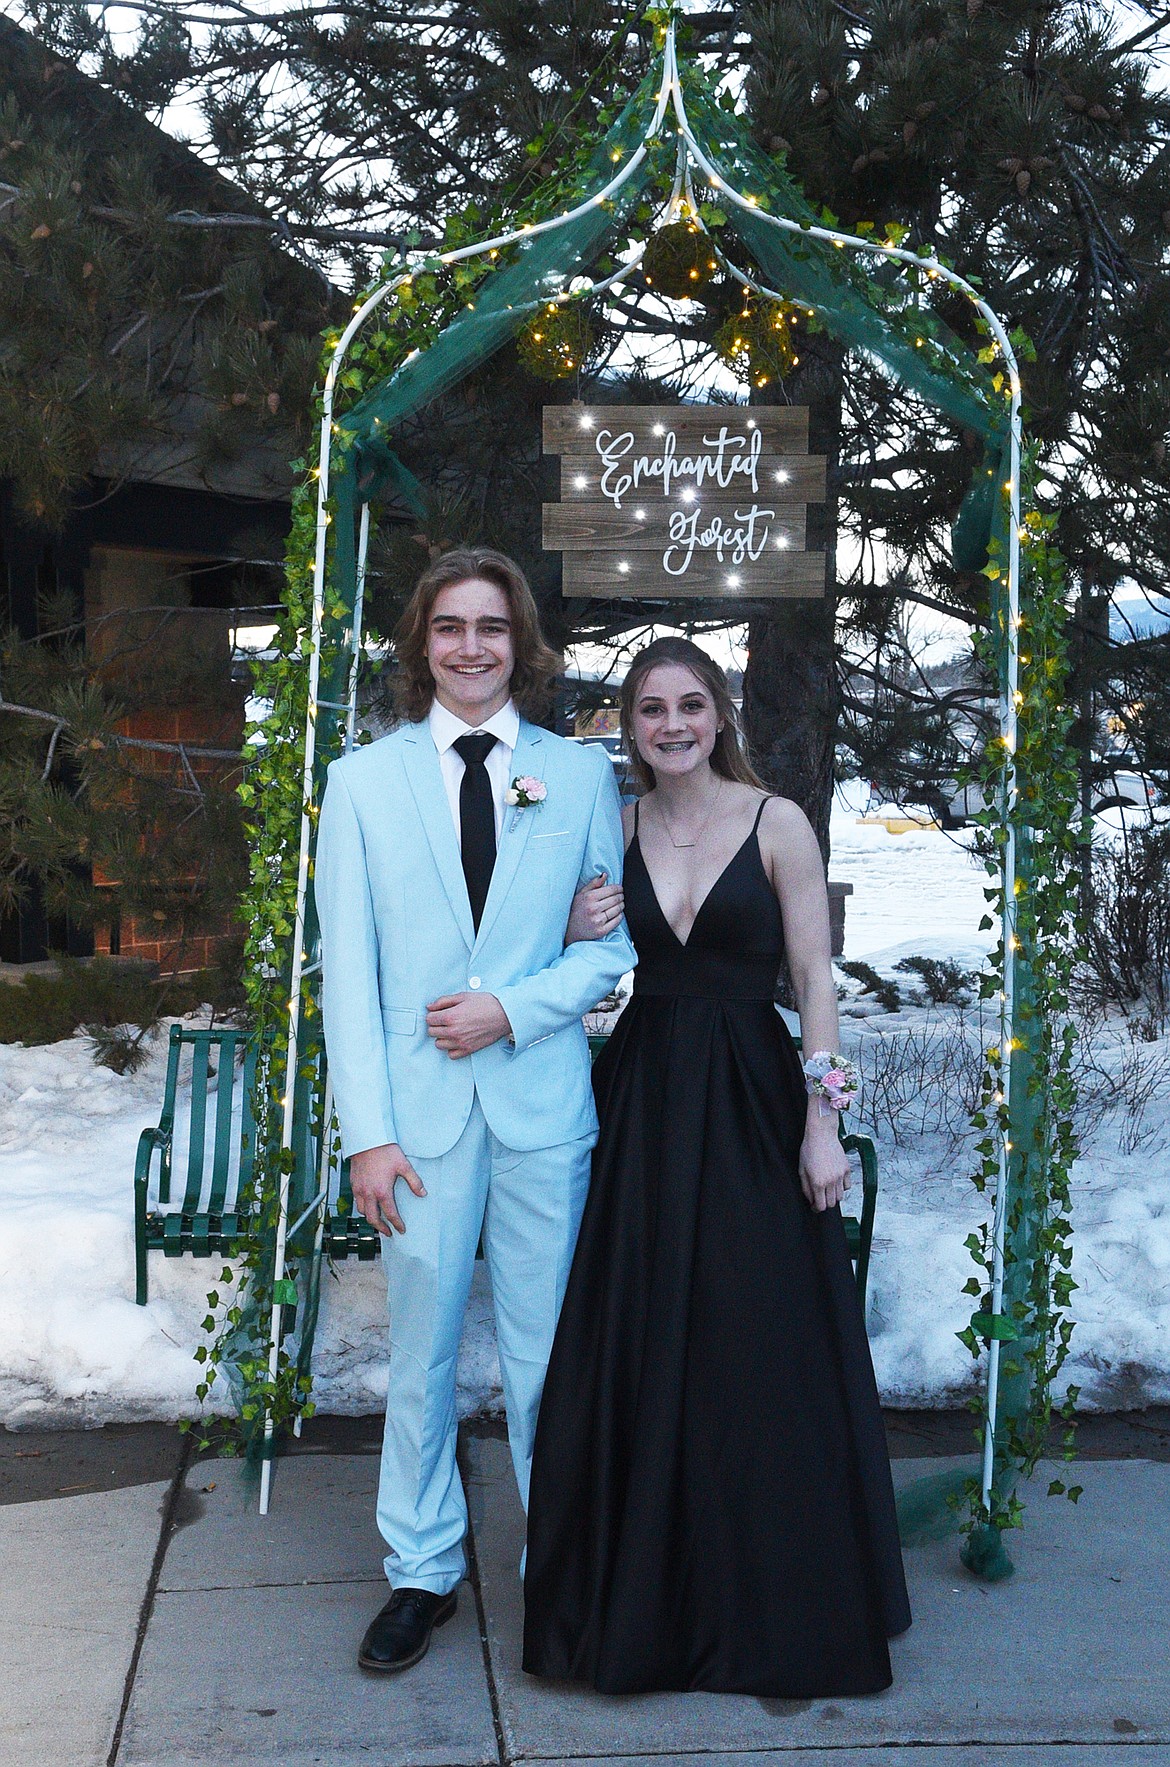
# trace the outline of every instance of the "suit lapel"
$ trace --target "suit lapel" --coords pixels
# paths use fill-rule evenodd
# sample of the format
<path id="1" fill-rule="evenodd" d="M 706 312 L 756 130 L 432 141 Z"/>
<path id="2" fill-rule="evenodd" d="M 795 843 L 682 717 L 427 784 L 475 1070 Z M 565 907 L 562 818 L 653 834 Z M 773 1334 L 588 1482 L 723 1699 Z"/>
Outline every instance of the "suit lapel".
<path id="1" fill-rule="evenodd" d="M 476 941 L 479 946 L 489 933 L 516 876 L 535 820 L 542 812 L 538 806 L 521 809 L 506 805 L 492 877 Z M 541 728 L 522 721 L 511 765 L 512 777 L 529 774 L 543 779 L 547 756 Z"/>
<path id="2" fill-rule="evenodd" d="M 435 862 L 460 931 L 470 950 L 474 940 L 474 929 L 460 851 L 443 780 L 438 753 L 426 723 L 405 729 L 402 749 L 406 773 Z"/>

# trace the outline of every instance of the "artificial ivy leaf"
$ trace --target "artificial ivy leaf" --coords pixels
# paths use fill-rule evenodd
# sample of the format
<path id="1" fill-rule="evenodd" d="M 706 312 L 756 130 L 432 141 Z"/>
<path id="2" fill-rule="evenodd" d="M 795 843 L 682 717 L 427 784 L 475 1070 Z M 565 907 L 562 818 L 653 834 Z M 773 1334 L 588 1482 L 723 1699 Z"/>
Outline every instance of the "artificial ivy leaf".
<path id="1" fill-rule="evenodd" d="M 1020 1340 L 1019 1329 L 1011 1318 L 1003 1314 L 996 1314 L 986 1311 L 979 1311 L 972 1315 L 970 1323 L 971 1329 L 986 1341 L 997 1340 L 1003 1342 Z"/>

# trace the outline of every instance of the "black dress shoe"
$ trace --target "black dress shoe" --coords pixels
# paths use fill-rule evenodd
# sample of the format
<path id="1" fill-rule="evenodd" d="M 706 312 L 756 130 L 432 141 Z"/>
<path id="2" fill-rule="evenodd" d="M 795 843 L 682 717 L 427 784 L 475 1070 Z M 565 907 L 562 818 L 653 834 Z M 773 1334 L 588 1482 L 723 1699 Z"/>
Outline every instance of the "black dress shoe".
<path id="1" fill-rule="evenodd" d="M 420 1589 L 398 1588 L 369 1626 L 359 1649 L 358 1662 L 363 1669 L 379 1672 L 392 1672 L 406 1669 L 421 1660 L 429 1646 L 433 1629 L 454 1616 L 457 1608 L 457 1592 L 453 1590 L 444 1596 Z"/>

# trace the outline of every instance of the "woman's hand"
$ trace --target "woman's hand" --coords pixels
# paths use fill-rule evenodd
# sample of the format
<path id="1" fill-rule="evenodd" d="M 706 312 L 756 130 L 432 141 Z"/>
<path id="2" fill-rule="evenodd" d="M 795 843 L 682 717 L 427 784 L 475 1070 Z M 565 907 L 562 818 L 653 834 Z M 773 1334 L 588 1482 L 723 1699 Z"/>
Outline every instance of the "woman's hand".
<path id="1" fill-rule="evenodd" d="M 602 872 L 576 892 L 565 933 L 565 944 L 599 939 L 614 931 L 620 923 L 624 910 L 624 897 L 621 885 L 608 885 L 606 872 Z"/>
<path id="2" fill-rule="evenodd" d="M 810 1124 L 806 1131 L 799 1158 L 799 1171 L 803 1193 L 813 1209 L 819 1213 L 838 1204 L 850 1186 L 850 1172 L 849 1161 L 836 1132 L 835 1124 L 826 1119 L 823 1126 Z"/>

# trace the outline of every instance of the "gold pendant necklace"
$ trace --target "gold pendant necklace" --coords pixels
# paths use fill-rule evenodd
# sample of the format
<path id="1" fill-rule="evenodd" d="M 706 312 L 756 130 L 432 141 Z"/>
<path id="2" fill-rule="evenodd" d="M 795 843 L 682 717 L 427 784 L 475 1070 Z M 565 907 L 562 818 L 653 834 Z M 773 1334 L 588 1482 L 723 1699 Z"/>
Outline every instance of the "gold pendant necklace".
<path id="1" fill-rule="evenodd" d="M 717 779 L 717 785 L 704 819 L 692 840 L 676 840 L 662 804 L 657 806 L 673 848 L 679 850 L 696 847 L 706 830 L 721 792 L 723 780 L 721 774 Z"/>

